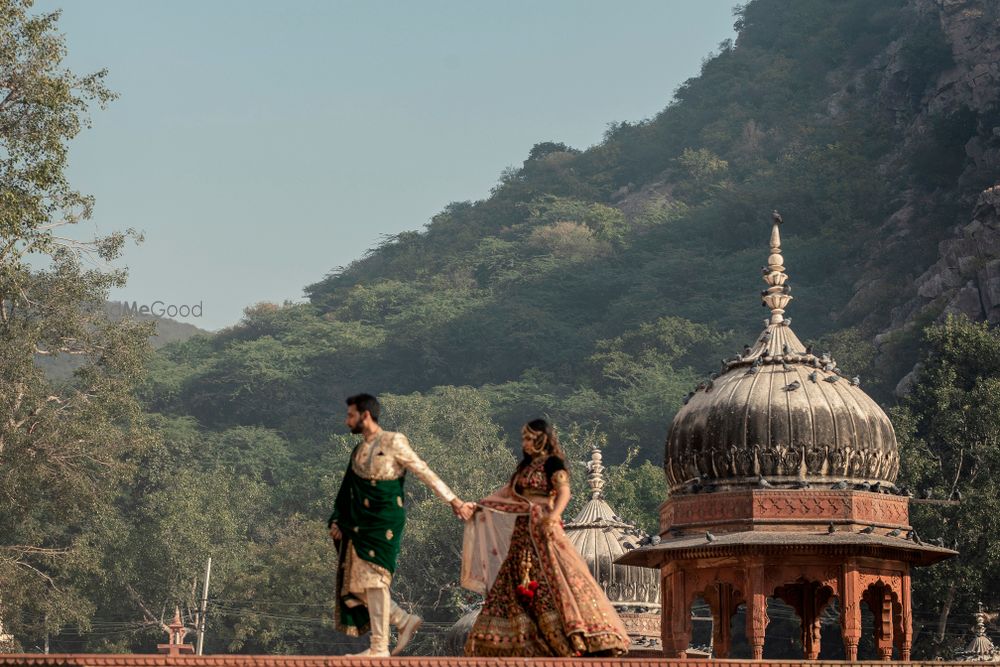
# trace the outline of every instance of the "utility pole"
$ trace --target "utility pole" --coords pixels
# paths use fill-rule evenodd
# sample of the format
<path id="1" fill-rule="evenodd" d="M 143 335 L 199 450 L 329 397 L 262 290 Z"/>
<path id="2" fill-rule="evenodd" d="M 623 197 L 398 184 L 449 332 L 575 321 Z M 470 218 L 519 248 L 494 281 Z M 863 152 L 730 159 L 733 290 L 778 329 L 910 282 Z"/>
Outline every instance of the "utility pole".
<path id="1" fill-rule="evenodd" d="M 203 655 L 203 650 L 205 630 L 209 583 L 211 571 L 212 560 L 210 556 L 207 562 L 200 607 L 199 620 L 199 625 L 197 635 L 197 643 L 196 654 L 200 656 Z"/>

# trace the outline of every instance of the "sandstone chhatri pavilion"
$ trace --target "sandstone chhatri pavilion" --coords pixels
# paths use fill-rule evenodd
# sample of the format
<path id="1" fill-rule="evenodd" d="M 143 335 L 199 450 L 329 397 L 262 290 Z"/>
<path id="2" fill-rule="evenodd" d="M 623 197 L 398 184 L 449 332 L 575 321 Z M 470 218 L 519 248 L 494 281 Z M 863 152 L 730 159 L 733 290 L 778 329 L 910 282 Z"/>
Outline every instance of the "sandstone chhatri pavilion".
<path id="1" fill-rule="evenodd" d="M 775 212 L 764 279 L 767 287 L 761 296 L 771 315 L 754 345 L 724 364 L 720 372 L 690 395 L 673 420 L 667 440 L 664 465 L 671 496 L 660 508 L 661 543 L 628 553 L 617 562 L 658 568 L 663 592 L 662 639 L 665 655 L 683 657 L 691 638 L 691 603 L 700 596 L 710 604 L 714 623 L 714 658 L 729 658 L 731 620 L 739 605 L 746 606 L 746 634 L 754 659 L 761 660 L 768 626 L 767 598 L 776 597 L 792 607 L 801 622 L 804 660 L 816 660 L 820 652 L 820 615 L 835 597 L 839 602 L 841 631 L 846 659 L 856 661 L 861 633 L 861 604 L 867 604 L 874 617 L 874 640 L 880 658 L 909 660 L 912 637 L 910 575 L 912 566 L 928 565 L 953 555 L 954 551 L 922 542 L 909 525 L 909 498 L 895 487 L 900 458 L 892 425 L 884 411 L 861 389 L 859 379 L 843 373 L 829 355 L 813 353 L 797 338 L 784 314 L 791 297 L 781 249 L 781 216 Z"/>

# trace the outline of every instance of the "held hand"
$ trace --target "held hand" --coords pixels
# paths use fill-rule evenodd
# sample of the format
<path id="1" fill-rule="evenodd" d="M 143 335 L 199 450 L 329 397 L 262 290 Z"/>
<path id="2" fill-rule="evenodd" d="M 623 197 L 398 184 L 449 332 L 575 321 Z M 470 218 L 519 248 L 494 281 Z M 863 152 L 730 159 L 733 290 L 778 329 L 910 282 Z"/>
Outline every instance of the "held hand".
<path id="1" fill-rule="evenodd" d="M 462 506 L 459 511 L 459 516 L 464 521 L 469 521 L 473 516 L 475 512 L 476 508 L 476 504 L 472 502 L 465 502 Z"/>
<path id="2" fill-rule="evenodd" d="M 335 540 L 341 540 L 341 532 L 338 526 L 334 523 L 335 524 L 331 524 L 329 532 L 330 537 Z"/>
<path id="3" fill-rule="evenodd" d="M 468 521 L 472 516 L 475 510 L 475 504 L 471 502 L 463 502 L 460 498 L 455 498 L 450 503 L 455 515 L 464 521 Z"/>

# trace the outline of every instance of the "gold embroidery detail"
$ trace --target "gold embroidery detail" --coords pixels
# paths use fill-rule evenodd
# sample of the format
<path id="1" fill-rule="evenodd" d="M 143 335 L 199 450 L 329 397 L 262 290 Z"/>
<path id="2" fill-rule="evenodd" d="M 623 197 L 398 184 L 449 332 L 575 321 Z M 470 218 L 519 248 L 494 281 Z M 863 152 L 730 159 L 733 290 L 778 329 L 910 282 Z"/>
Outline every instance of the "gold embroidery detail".
<path id="1" fill-rule="evenodd" d="M 391 529 L 387 529 L 385 534 L 387 540 L 392 540 L 394 535 L 393 531 Z"/>
<path id="2" fill-rule="evenodd" d="M 551 475 L 551 480 L 554 487 L 558 487 L 569 486 L 569 476 L 567 471 L 563 470 L 558 470 Z"/>
<path id="3" fill-rule="evenodd" d="M 370 558 L 375 556 L 375 554 L 374 550 L 369 550 L 368 554 Z"/>
<path id="4" fill-rule="evenodd" d="M 403 500 L 401 496 L 397 496 L 397 502 L 398 506 L 403 507 Z"/>
<path id="5" fill-rule="evenodd" d="M 370 503 L 368 498 L 364 498 L 366 499 L 363 499 L 363 504 L 366 508 L 370 507 Z"/>

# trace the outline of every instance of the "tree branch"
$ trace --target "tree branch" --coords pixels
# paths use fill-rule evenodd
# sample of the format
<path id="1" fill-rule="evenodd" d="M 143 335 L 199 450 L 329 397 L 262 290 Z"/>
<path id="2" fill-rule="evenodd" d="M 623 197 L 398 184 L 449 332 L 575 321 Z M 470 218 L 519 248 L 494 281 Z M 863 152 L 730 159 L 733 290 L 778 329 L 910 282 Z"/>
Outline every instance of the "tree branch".
<path id="1" fill-rule="evenodd" d="M 959 460 L 950 492 L 948 497 L 952 498 L 957 488 L 964 463 L 965 448 L 961 447 L 959 454 Z"/>
<path id="2" fill-rule="evenodd" d="M 127 583 L 126 588 L 133 600 L 139 607 L 143 613 L 147 624 L 153 625 L 157 625 L 165 632 L 169 635 L 171 631 L 169 627 L 164 622 L 165 608 L 159 619 L 156 618 L 144 603 L 141 596 L 134 588 L 131 584 Z"/>

